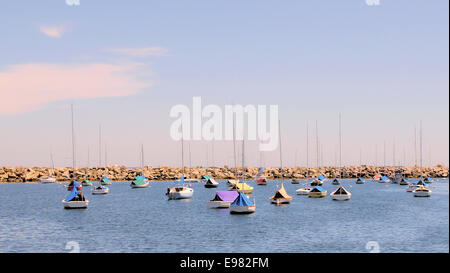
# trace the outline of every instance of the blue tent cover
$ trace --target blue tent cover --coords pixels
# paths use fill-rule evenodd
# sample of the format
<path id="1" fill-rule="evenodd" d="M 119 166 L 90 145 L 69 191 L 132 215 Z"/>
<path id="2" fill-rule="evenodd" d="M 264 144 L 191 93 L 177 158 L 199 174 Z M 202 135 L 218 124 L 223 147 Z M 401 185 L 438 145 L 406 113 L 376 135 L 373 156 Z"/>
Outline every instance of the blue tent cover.
<path id="1" fill-rule="evenodd" d="M 112 181 L 106 176 L 105 176 L 103 177 L 102 177 L 101 181 L 108 182 Z"/>
<path id="2" fill-rule="evenodd" d="M 386 176 L 382 176 L 381 178 L 380 176 L 380 180 L 388 180 L 390 179 Z"/>
<path id="3" fill-rule="evenodd" d="M 316 189 L 321 192 L 326 192 L 326 191 L 323 187 L 319 186 L 315 186 L 311 191 L 313 192 L 317 192 L 314 190 Z"/>
<path id="4" fill-rule="evenodd" d="M 319 178 L 318 179 L 322 181 L 326 179 L 327 178 L 322 175 L 321 175 L 317 177 Z"/>
<path id="5" fill-rule="evenodd" d="M 64 200 L 67 202 L 71 201 L 74 198 L 78 195 L 80 191 L 77 190 L 76 187 L 73 187 L 72 191 L 71 192 L 67 198 Z"/>
<path id="6" fill-rule="evenodd" d="M 249 200 L 247 196 L 243 193 L 240 192 L 239 194 L 230 206 L 252 206 L 253 204 L 253 202 Z"/>

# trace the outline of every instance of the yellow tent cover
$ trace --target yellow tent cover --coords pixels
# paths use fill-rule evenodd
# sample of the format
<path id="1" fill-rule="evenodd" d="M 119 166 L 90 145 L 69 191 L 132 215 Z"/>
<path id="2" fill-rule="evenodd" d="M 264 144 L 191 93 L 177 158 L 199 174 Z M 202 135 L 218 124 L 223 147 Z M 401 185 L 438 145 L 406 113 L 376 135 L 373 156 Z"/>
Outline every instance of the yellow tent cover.
<path id="1" fill-rule="evenodd" d="M 274 199 L 278 199 L 282 198 L 291 200 L 292 198 L 292 197 L 288 195 L 284 187 L 284 184 L 281 184 L 281 188 L 275 193 L 276 194 L 268 199 L 272 200 Z"/>

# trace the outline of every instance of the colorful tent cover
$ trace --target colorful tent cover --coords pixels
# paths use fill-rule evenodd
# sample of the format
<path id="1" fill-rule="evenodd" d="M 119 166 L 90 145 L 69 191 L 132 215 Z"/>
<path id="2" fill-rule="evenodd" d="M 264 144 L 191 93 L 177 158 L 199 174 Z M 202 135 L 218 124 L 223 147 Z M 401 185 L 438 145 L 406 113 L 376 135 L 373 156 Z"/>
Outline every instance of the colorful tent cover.
<path id="1" fill-rule="evenodd" d="M 243 193 L 239 193 L 239 194 L 230 206 L 253 206 L 254 204 L 253 202 L 249 200 L 247 196 Z"/>
<path id="2" fill-rule="evenodd" d="M 144 176 L 136 176 L 134 181 L 132 183 L 136 185 L 142 185 L 146 183 L 146 177 Z"/>
<path id="3" fill-rule="evenodd" d="M 217 191 L 216 194 L 215 199 L 214 197 L 213 201 L 233 201 L 238 197 L 239 193 L 236 191 Z"/>
<path id="4" fill-rule="evenodd" d="M 69 202 L 70 201 L 78 195 L 81 192 L 77 190 L 76 187 L 73 187 L 73 188 L 71 192 L 67 198 L 66 197 L 65 202 Z"/>
<path id="5" fill-rule="evenodd" d="M 327 178 L 322 175 L 321 175 L 317 177 L 319 178 L 318 179 L 322 181 L 326 179 Z"/>

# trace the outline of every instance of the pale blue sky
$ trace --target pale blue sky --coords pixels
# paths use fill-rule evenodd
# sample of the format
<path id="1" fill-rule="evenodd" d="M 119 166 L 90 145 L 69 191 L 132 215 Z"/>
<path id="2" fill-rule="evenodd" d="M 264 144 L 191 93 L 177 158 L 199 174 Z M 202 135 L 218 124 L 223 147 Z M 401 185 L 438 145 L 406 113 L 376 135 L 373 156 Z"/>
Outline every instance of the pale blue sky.
<path id="1" fill-rule="evenodd" d="M 334 164 L 338 137 L 338 113 L 342 112 L 344 164 L 358 164 L 361 148 L 363 163 L 374 163 L 376 144 L 378 148 L 378 164 L 383 164 L 383 142 L 387 145 L 387 163 L 392 165 L 393 155 L 392 147 L 394 136 L 396 143 L 396 162 L 414 163 L 414 127 L 423 119 L 424 137 L 424 164 L 448 163 L 449 121 L 449 54 L 448 1 L 380 0 L 381 6 L 367 6 L 364 0 L 338 1 L 212 1 L 94 1 L 80 0 L 80 6 L 67 6 L 64 0 L 46 1 L 2 1 L 0 8 L 0 75 L 18 65 L 35 64 L 78 65 L 139 63 L 138 67 L 129 72 L 134 79 L 152 83 L 138 92 L 117 97 L 102 96 L 90 98 L 73 94 L 54 101 L 50 100 L 27 112 L 27 107 L 14 113 L 0 113 L 0 165 L 49 165 L 49 149 L 53 150 L 56 165 L 70 166 L 71 162 L 70 102 L 75 104 L 77 165 L 86 165 L 89 145 L 91 166 L 98 163 L 98 124 L 103 126 L 103 141 L 108 147 L 108 162 L 133 166 L 139 165 L 139 145 L 144 142 L 147 165 L 180 165 L 180 143 L 172 141 L 169 136 L 170 119 L 169 110 L 175 104 L 191 105 L 193 96 L 202 96 L 203 102 L 220 105 L 235 103 L 246 104 L 279 104 L 282 125 L 284 165 L 293 165 L 298 149 L 297 164 L 305 165 L 305 123 L 310 122 L 311 166 L 315 162 L 314 123 L 318 120 L 320 141 L 323 146 L 323 164 Z M 215 142 L 214 147 L 214 161 L 219 165 L 232 164 L 232 142 Z M 113 50 L 159 47 L 168 52 L 159 56 L 132 56 L 118 53 Z M 191 142 L 193 165 L 206 164 L 206 142 Z M 42 32 L 42 27 L 61 27 L 63 31 L 59 38 L 50 37 Z M 249 143 L 247 163 L 254 165 L 258 162 L 255 143 Z M 266 165 L 279 166 L 278 152 L 265 154 Z M 0 101 L 10 101 L 9 90 L 0 90 Z M 212 161 L 211 146 L 209 142 L 209 165 Z"/>

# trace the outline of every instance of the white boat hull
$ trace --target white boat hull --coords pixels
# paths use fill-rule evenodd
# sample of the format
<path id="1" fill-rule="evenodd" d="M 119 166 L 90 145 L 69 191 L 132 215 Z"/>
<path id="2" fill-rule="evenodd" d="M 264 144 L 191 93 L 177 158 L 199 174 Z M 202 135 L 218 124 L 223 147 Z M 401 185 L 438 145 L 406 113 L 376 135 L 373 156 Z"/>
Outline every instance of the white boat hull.
<path id="1" fill-rule="evenodd" d="M 232 202 L 232 201 L 206 201 L 208 208 L 216 209 L 217 208 L 229 208 Z"/>
<path id="2" fill-rule="evenodd" d="M 414 197 L 430 197 L 431 195 L 431 191 L 429 192 L 425 192 L 419 191 L 421 192 L 414 192 Z"/>
<path id="3" fill-rule="evenodd" d="M 341 194 L 337 194 L 331 193 L 330 196 L 331 196 L 333 200 L 338 201 L 345 201 L 350 200 L 351 196 L 351 194 L 350 193 L 346 195 Z"/>
<path id="4" fill-rule="evenodd" d="M 44 184 L 51 183 L 56 183 L 56 178 L 52 177 L 47 177 L 49 178 L 42 179 L 41 178 L 40 183 Z"/>
<path id="5" fill-rule="evenodd" d="M 300 179 L 292 179 L 291 182 L 291 184 L 300 184 Z"/>
<path id="6" fill-rule="evenodd" d="M 149 187 L 149 182 L 144 183 L 146 184 L 136 185 L 132 183 L 130 184 L 131 188 L 145 188 Z"/>
<path id="7" fill-rule="evenodd" d="M 67 202 L 64 200 L 62 200 L 63 205 L 65 209 L 86 209 L 88 206 L 89 202 L 88 200 L 82 201 L 71 201 Z"/>
<path id="8" fill-rule="evenodd" d="M 183 199 L 187 199 L 192 198 L 194 191 L 194 190 L 190 188 L 186 188 L 188 189 L 182 191 L 176 192 L 172 192 L 168 193 L 168 197 L 170 200 Z"/>
<path id="9" fill-rule="evenodd" d="M 106 187 L 102 189 L 93 189 L 92 192 L 93 195 L 97 195 L 108 194 L 109 192 L 109 188 L 106 188 Z"/>
<path id="10" fill-rule="evenodd" d="M 230 206 L 230 213 L 235 214 L 243 214 L 254 213 L 256 208 L 256 206 Z"/>
<path id="11" fill-rule="evenodd" d="M 190 179 L 185 179 L 184 182 L 187 183 L 200 183 L 200 180 L 198 179 L 192 178 L 188 178 Z"/>
<path id="12" fill-rule="evenodd" d="M 283 198 L 277 198 L 279 199 L 274 199 L 270 201 L 272 202 L 270 203 L 279 205 L 282 204 L 289 204 L 291 201 L 291 199 Z"/>
<path id="13" fill-rule="evenodd" d="M 300 188 L 302 189 L 297 189 L 296 192 L 297 195 L 308 195 L 311 189 L 312 188 Z"/>

